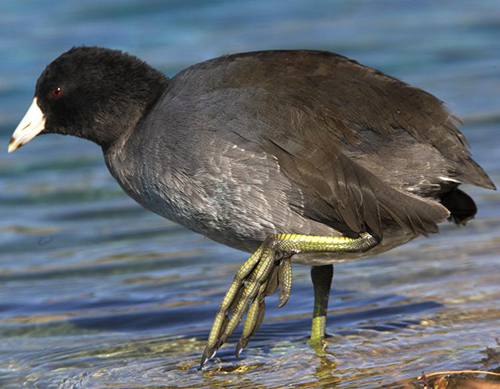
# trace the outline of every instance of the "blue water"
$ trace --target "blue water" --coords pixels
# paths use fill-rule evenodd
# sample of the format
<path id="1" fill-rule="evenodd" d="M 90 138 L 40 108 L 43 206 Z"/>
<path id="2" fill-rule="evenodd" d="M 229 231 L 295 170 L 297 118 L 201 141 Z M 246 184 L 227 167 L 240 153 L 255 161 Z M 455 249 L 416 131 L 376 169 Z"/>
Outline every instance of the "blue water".
<path id="1" fill-rule="evenodd" d="M 0 387 L 73 388 L 133 387 L 261 387 L 375 387 L 416 383 L 422 371 L 477 369 L 499 371 L 499 361 L 486 358 L 487 348 L 498 349 L 500 307 L 500 194 L 470 187 L 466 189 L 475 199 L 480 210 L 477 218 L 464 229 L 445 224 L 441 234 L 418 240 L 382 256 L 337 266 L 327 329 L 332 336 L 324 353 L 318 353 L 307 346 L 313 295 L 307 267 L 295 266 L 291 300 L 280 310 L 275 297 L 269 299 L 265 322 L 238 361 L 232 355 L 236 336 L 203 371 L 196 370 L 213 317 L 232 276 L 247 255 L 215 243 L 142 209 L 124 194 L 106 170 L 99 147 L 75 138 L 51 135 L 40 137 L 10 156 L 6 152 L 11 133 L 30 104 L 38 75 L 51 60 L 74 45 L 96 45 L 121 49 L 138 56 L 171 76 L 190 64 L 227 53 L 274 48 L 315 48 L 338 52 L 432 92 L 464 120 L 463 130 L 471 144 L 473 155 L 497 184 L 500 180 L 500 1 L 487 1 L 357 1 L 265 0 L 243 1 L 4 1 L 0 2 L 0 248 Z"/>

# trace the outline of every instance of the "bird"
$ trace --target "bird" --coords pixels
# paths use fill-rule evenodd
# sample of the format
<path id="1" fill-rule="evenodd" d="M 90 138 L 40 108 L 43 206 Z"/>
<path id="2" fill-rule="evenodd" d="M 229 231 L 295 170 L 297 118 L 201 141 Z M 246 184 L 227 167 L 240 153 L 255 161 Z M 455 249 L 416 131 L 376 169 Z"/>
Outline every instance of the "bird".
<path id="1" fill-rule="evenodd" d="M 235 275 L 215 317 L 200 363 L 203 367 L 247 316 L 235 352 L 238 357 L 264 319 L 266 297 L 279 290 L 279 307 L 285 305 L 292 291 L 292 263 L 310 265 L 315 297 L 311 330 L 311 344 L 322 345 L 326 335 L 326 314 L 335 263 L 372 256 L 404 244 L 417 237 L 438 232 L 438 224 L 447 220 L 463 226 L 478 212 L 473 199 L 458 187 L 465 183 L 488 189 L 497 189 L 486 173 L 472 158 L 467 141 L 459 129 L 461 122 L 436 96 L 341 55 L 320 50 L 268 50 L 225 55 L 190 66 L 171 78 L 134 56 L 118 50 L 91 46 L 77 46 L 60 55 L 44 69 L 37 82 L 33 102 L 12 135 L 7 151 L 12 152 L 39 135 L 51 133 L 77 136 L 100 145 L 107 167 L 122 189 L 143 207 L 224 245 L 252 253 Z"/>

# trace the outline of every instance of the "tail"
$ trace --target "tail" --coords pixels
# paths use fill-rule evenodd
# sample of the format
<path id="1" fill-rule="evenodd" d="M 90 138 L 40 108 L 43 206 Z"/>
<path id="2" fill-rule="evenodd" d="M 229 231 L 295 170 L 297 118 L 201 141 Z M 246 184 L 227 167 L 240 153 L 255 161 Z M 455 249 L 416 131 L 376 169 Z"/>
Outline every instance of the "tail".
<path id="1" fill-rule="evenodd" d="M 465 225 L 469 220 L 473 219 L 477 212 L 477 207 L 473 199 L 467 194 L 459 189 L 455 188 L 450 191 L 445 193 L 441 198 L 441 204 L 445 206 L 450 212 L 450 217 L 449 215 L 448 220 L 453 222 L 459 225 Z"/>

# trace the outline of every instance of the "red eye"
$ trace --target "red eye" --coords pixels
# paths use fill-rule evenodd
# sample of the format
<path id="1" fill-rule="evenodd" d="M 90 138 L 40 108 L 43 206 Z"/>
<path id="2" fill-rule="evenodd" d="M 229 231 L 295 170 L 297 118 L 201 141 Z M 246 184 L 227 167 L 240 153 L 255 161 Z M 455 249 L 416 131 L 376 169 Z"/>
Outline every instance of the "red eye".
<path id="1" fill-rule="evenodd" d="M 63 93 L 63 89 L 59 87 L 58 87 L 51 89 L 50 94 L 55 98 L 59 98 Z"/>

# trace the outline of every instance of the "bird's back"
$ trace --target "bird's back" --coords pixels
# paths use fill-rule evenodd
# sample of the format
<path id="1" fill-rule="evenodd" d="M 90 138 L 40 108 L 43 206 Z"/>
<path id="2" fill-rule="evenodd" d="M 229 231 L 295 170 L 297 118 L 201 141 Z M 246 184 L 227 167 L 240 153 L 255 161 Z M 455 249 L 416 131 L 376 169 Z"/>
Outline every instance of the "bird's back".
<path id="1" fill-rule="evenodd" d="M 448 111 L 440 100 L 428 93 L 340 55 L 323 51 L 295 50 L 253 52 L 231 55 L 214 59 L 190 67 L 175 77 L 187 83 L 196 82 L 196 88 L 209 94 L 222 93 L 229 89 L 239 89 L 242 94 L 257 96 L 262 93 L 261 98 L 281 100 L 274 108 L 295 111 L 306 120 L 310 120 L 310 134 L 314 136 L 313 129 L 327 133 L 333 142 L 337 142 L 345 153 L 367 167 L 372 164 L 381 169 L 379 160 L 390 156 L 413 161 L 405 174 L 424 171 L 415 163 L 438 165 L 437 161 L 441 160 L 447 168 L 446 174 L 437 171 L 435 175 L 490 189 L 494 187 L 487 175 L 471 158 L 465 138 L 458 128 L 460 120 Z M 404 166 L 383 163 L 387 169 L 384 173 L 395 173 Z M 265 126 L 254 130 L 255 137 L 265 136 Z M 274 122 L 269 129 L 274 130 Z"/>

